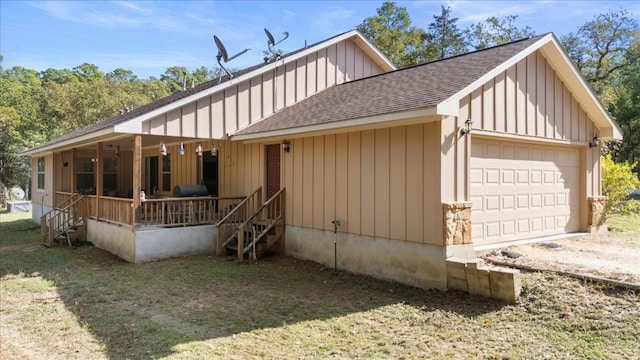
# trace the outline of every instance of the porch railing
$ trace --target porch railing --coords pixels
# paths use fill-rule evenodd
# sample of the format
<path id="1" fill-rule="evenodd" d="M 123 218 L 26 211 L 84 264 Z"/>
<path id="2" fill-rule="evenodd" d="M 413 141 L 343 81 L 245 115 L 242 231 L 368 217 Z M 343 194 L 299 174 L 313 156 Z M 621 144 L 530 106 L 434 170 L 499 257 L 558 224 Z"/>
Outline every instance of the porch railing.
<path id="1" fill-rule="evenodd" d="M 75 232 L 80 231 L 81 234 L 86 234 L 86 223 L 84 220 L 86 217 L 86 203 L 83 201 L 86 197 L 77 195 L 69 198 L 45 214 L 40 217 L 41 225 L 41 233 L 42 241 L 45 246 L 52 246 L 55 239 L 62 237 L 66 238 L 70 247 L 71 245 L 71 239 L 69 233 L 71 231 Z M 81 225 L 82 229 L 78 229 Z"/>
<path id="2" fill-rule="evenodd" d="M 259 187 L 250 195 L 241 202 L 220 220 L 216 225 L 218 229 L 218 239 L 224 241 L 217 241 L 216 255 L 221 255 L 223 247 L 234 239 L 238 230 L 239 226 L 243 223 L 250 217 L 255 214 L 256 210 L 261 206 L 262 192 L 262 187 Z"/>

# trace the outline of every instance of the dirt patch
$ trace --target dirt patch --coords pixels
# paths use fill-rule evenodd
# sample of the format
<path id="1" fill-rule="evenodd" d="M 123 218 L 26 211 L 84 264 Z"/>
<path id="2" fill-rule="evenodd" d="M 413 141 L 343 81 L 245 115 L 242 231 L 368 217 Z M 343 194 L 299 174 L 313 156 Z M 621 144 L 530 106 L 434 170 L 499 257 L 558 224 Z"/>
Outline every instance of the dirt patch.
<path id="1" fill-rule="evenodd" d="M 543 269 L 555 270 L 605 278 L 625 282 L 640 284 L 640 234 L 624 234 L 611 232 L 603 235 L 590 235 L 538 243 L 517 245 L 496 250 L 484 256 L 487 260 L 493 260 Z"/>

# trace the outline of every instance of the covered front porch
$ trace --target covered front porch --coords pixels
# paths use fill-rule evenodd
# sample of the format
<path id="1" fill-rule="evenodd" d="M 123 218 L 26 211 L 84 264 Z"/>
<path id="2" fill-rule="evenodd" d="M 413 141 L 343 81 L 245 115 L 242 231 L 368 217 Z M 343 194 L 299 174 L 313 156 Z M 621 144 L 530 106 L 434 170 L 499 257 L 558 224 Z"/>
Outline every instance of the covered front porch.
<path id="1" fill-rule="evenodd" d="M 130 262 L 139 262 L 198 253 L 225 254 L 225 246 L 234 245 L 239 261 L 247 256 L 246 248 L 257 245 L 256 236 L 266 228 L 254 225 L 259 221 L 274 227 L 273 222 L 282 220 L 284 194 L 269 202 L 260 186 L 248 195 L 244 193 L 245 184 L 241 182 L 237 164 L 244 156 L 244 146 L 225 140 L 205 140 L 186 138 L 171 138 L 148 135 L 130 135 L 119 137 L 107 138 L 88 144 L 76 144 L 71 148 L 53 151 L 54 174 L 52 208 L 43 212 L 41 219 L 43 242 L 48 247 L 57 243 L 70 245 L 76 240 L 86 240 Z"/>

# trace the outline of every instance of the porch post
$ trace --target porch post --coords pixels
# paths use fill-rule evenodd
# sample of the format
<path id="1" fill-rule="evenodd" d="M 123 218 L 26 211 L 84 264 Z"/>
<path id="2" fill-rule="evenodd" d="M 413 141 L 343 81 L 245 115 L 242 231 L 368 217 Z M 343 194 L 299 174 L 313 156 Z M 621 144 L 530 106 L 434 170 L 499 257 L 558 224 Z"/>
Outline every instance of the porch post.
<path id="1" fill-rule="evenodd" d="M 97 159 L 96 163 L 97 167 L 96 172 L 96 208 L 94 209 L 95 213 L 96 220 L 99 220 L 100 216 L 100 198 L 103 192 L 103 176 L 104 168 L 103 163 L 104 159 L 103 148 L 103 143 L 98 141 L 97 146 Z"/>
<path id="2" fill-rule="evenodd" d="M 76 164 L 77 149 L 72 147 L 71 152 L 71 157 L 69 167 L 70 165 L 71 172 L 70 187 L 70 191 L 72 195 L 77 192 L 76 191 L 76 169 L 75 162 Z"/>
<path id="3" fill-rule="evenodd" d="M 140 194 L 141 192 L 141 175 L 142 153 L 142 142 L 141 135 L 134 135 L 133 162 L 133 205 L 131 223 L 133 229 L 135 229 L 136 218 L 136 214 L 141 204 Z"/>

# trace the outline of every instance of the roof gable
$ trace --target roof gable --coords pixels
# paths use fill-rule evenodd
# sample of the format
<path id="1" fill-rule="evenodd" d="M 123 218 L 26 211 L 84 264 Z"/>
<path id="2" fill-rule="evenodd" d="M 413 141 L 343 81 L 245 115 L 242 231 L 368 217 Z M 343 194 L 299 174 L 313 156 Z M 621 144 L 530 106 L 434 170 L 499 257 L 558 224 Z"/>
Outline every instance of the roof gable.
<path id="1" fill-rule="evenodd" d="M 345 120 L 379 117 L 383 114 L 398 113 L 397 120 L 408 114 L 416 115 L 411 110 L 433 108 L 428 114 L 459 116 L 460 100 L 499 74 L 536 51 L 540 50 L 559 74 L 570 90 L 589 114 L 601 132 L 600 136 L 605 140 L 622 139 L 621 132 L 568 57 L 553 34 L 549 33 L 482 50 L 342 84 L 332 87 L 244 129 L 231 135 L 238 140 L 273 136 L 277 136 L 282 132 L 289 134 L 296 132 L 300 133 L 322 124 L 339 128 Z"/>
<path id="2" fill-rule="evenodd" d="M 227 89 L 265 73 L 272 71 L 277 67 L 292 63 L 317 51 L 348 39 L 352 41 L 383 70 L 387 71 L 395 69 L 393 65 L 382 53 L 357 31 L 353 30 L 305 47 L 285 55 L 276 62 L 256 65 L 240 71 L 233 73 L 233 77 L 226 75 L 219 79 L 215 79 L 191 88 L 186 89 L 119 115 L 70 133 L 65 134 L 53 140 L 22 153 L 24 156 L 48 151 L 63 146 L 70 146 L 77 143 L 90 141 L 114 133 L 142 133 L 142 123 L 202 98 L 217 93 L 223 92 Z"/>

